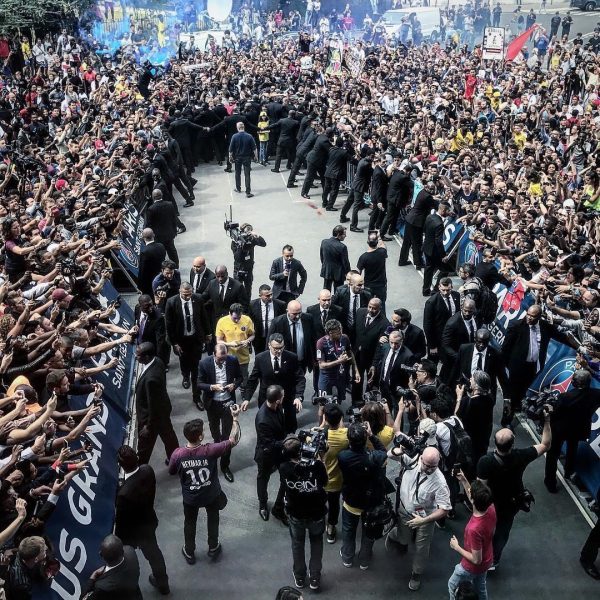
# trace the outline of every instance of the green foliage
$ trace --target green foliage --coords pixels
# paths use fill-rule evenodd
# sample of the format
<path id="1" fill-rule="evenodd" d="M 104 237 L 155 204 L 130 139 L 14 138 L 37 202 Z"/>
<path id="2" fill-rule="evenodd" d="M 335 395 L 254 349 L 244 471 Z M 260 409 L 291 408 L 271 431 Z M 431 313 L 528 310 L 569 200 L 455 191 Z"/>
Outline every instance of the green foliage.
<path id="1" fill-rule="evenodd" d="M 17 30 L 28 30 L 40 28 L 46 30 L 71 22 L 82 14 L 82 12 L 94 4 L 96 0 L 0 0 L 0 32 L 13 33 Z"/>

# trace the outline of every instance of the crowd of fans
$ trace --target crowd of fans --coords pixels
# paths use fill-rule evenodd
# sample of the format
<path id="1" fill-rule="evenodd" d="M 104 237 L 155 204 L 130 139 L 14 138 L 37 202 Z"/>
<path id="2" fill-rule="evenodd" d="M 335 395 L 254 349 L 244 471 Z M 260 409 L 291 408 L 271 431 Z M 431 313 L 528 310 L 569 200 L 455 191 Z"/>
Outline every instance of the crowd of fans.
<path id="1" fill-rule="evenodd" d="M 550 324 L 552 335 L 579 349 L 580 366 L 594 371 L 600 333 L 597 248 L 600 234 L 600 166 L 597 153 L 600 125 L 598 33 L 588 41 L 551 37 L 546 54 L 503 64 L 482 62 L 478 50 L 467 52 L 452 35 L 435 44 L 412 45 L 366 35 L 359 41 L 350 41 L 361 59 L 359 72 L 329 75 L 329 26 L 317 46 L 309 36 L 259 39 L 240 24 L 244 39 L 200 49 L 185 44 L 164 68 L 134 61 L 135 51 L 107 55 L 99 44 L 68 30 L 41 38 L 0 36 L 0 209 L 2 244 L 0 287 L 0 375 L 4 389 L 1 405 L 0 537 L 6 550 L 5 584 L 8 598 L 29 598 L 33 580 L 51 578 L 57 566 L 44 526 L 70 479 L 86 467 L 91 449 L 84 430 L 104 409 L 97 374 L 117 366 L 109 351 L 137 339 L 137 329 L 124 330 L 110 321 L 117 308 L 102 301 L 102 286 L 110 281 L 128 204 L 147 213 L 148 240 L 163 243 L 170 259 L 151 274 L 150 301 L 163 308 L 169 286 L 179 293 L 176 236 L 186 234 L 174 185 L 189 208 L 195 203 L 193 171 L 201 163 L 228 161 L 229 142 L 239 121 L 264 145 L 261 162 L 284 156 L 323 186 L 323 206 L 335 211 L 339 183 L 348 184 L 350 195 L 341 215 L 370 206 L 373 228 L 395 233 L 397 217 L 410 214 L 413 189 L 420 188 L 414 208 L 456 218 L 485 257 L 476 271 L 467 264 L 458 272 L 464 283 L 457 311 L 477 328 L 482 326 L 484 290 L 502 282 L 508 289 L 507 308 L 516 308 L 529 291 L 536 296 L 532 319 Z M 436 340 L 426 316 L 427 347 L 420 352 L 405 339 L 411 313 L 386 311 L 391 318 L 378 343 L 392 344 L 391 332 L 399 329 L 421 377 L 436 379 L 438 358 L 451 398 L 454 391 L 460 339 L 441 329 L 446 338 Z M 351 333 L 341 363 L 353 364 L 353 404 L 359 404 L 363 382 L 372 385 L 376 354 L 350 357 L 356 339 Z M 384 415 L 365 416 L 377 433 L 400 434 L 403 405 L 392 392 Z M 382 304 L 370 305 L 359 273 L 350 274 L 348 286 L 375 318 Z M 410 237 L 416 267 L 422 265 L 423 222 L 413 220 Z M 510 426 L 523 398 L 506 387 L 505 424 Z M 452 281 L 443 278 L 422 294 L 448 295 Z M 406 408 L 406 421 L 415 432 L 424 409 Z M 69 396 L 89 394 L 89 408 L 74 411 Z M 445 254 L 434 264 L 444 276 L 454 268 Z M 297 121 L 292 140 L 284 136 L 280 121 Z M 387 281 L 370 281 L 383 302 Z M 346 182 L 347 164 L 357 166 L 356 177 Z M 472 381 L 487 394 L 496 383 Z M 170 210 L 152 212 L 152 205 L 166 201 Z M 439 403 L 436 421 L 451 417 Z M 301 195 L 308 197 L 314 181 L 305 182 Z M 260 115 L 265 112 L 270 127 L 258 127 Z M 516 351 L 512 346 L 503 353 L 507 364 Z M 412 589 L 418 589 L 420 572 L 413 572 Z M 357 322 L 340 319 L 345 332 Z M 396 269 L 389 279 L 392 287 L 400 276 Z M 337 380 L 339 394 L 345 390 L 346 381 Z M 172 228 L 160 218 L 172 214 Z M 336 334 L 333 324 L 322 333 Z"/>

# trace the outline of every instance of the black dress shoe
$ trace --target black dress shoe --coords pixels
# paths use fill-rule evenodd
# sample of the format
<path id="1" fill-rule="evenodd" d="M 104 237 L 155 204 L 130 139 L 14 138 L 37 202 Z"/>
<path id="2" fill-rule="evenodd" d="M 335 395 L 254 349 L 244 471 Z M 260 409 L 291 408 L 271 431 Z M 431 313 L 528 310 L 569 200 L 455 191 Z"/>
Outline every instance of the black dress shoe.
<path id="1" fill-rule="evenodd" d="M 307 194 L 303 194 L 302 192 L 301 197 L 308 200 L 310 199 L 310 196 Z"/>
<path id="2" fill-rule="evenodd" d="M 341 223 L 345 223 L 350 221 L 351 220 L 347 217 L 343 215 L 341 215 L 339 219 L 340 224 Z"/>
<path id="3" fill-rule="evenodd" d="M 259 509 L 259 514 L 262 520 L 264 521 L 268 521 L 269 519 L 269 511 L 268 507 L 263 507 Z"/>
<path id="4" fill-rule="evenodd" d="M 339 209 L 334 207 L 326 207 L 326 211 L 332 212 L 336 212 L 340 210 Z"/>
<path id="5" fill-rule="evenodd" d="M 398 266 L 402 267 L 403 266 L 407 266 L 412 265 L 412 262 L 410 261 L 400 262 L 399 260 L 398 265 Z"/>
<path id="6" fill-rule="evenodd" d="M 195 564 L 196 560 L 196 558 L 195 554 L 190 555 L 186 553 L 185 549 L 186 548 L 182 547 L 181 551 L 186 561 L 189 565 L 191 565 Z"/>
<path id="7" fill-rule="evenodd" d="M 171 594 L 170 593 L 170 589 L 168 585 L 168 584 L 159 585 L 154 576 L 154 575 L 150 574 L 149 577 L 149 582 L 152 586 L 158 590 L 160 594 L 165 595 Z"/>
<path id="8" fill-rule="evenodd" d="M 241 193 L 241 189 L 235 188 L 235 192 L 237 193 Z"/>
<path id="9" fill-rule="evenodd" d="M 287 184 L 286 188 L 296 188 L 299 186 L 296 184 Z"/>
<path id="10" fill-rule="evenodd" d="M 600 572 L 594 564 L 592 562 L 591 564 L 584 561 L 580 558 L 580 562 L 584 570 L 588 575 L 594 579 L 599 580 L 600 580 Z"/>
<path id="11" fill-rule="evenodd" d="M 233 171 L 229 168 L 225 168 L 224 171 L 225 172 L 231 173 Z"/>
<path id="12" fill-rule="evenodd" d="M 382 234 L 381 239 L 386 242 L 390 242 L 393 241 L 394 238 L 386 236 L 387 235 L 383 235 Z"/>
<path id="13" fill-rule="evenodd" d="M 183 377 L 182 383 L 182 387 L 185 389 L 189 389 L 191 384 L 190 381 L 189 377 Z"/>
<path id="14" fill-rule="evenodd" d="M 289 522 L 287 516 L 283 510 L 284 509 L 273 509 L 272 511 L 272 515 L 277 519 L 281 521 L 285 526 L 289 526 Z"/>
<path id="15" fill-rule="evenodd" d="M 275 168 L 271 169 L 272 172 L 276 173 L 280 173 L 281 171 L 278 169 L 273 169 Z"/>
<path id="16" fill-rule="evenodd" d="M 199 399 L 201 400 L 194 400 L 193 402 L 199 411 L 203 411 L 205 410 L 205 406 L 204 405 L 203 400 Z"/>
<path id="17" fill-rule="evenodd" d="M 194 206 L 194 202 L 193 201 L 189 201 L 187 202 L 182 206 L 185 208 L 189 207 Z"/>
<path id="18" fill-rule="evenodd" d="M 218 161 L 218 166 L 222 166 L 223 162 L 224 161 Z"/>
<path id="19" fill-rule="evenodd" d="M 233 483 L 234 481 L 234 476 L 229 467 L 225 467 L 221 469 L 223 474 L 225 478 L 228 482 Z"/>
<path id="20" fill-rule="evenodd" d="M 186 226 L 184 225 L 177 227 L 177 233 L 180 234 L 185 233 L 187 230 Z"/>
<path id="21" fill-rule="evenodd" d="M 222 546 L 220 541 L 216 547 L 211 549 L 210 547 L 208 551 L 207 552 L 207 556 L 213 560 L 213 561 L 217 559 L 222 552 Z"/>
<path id="22" fill-rule="evenodd" d="M 350 229 L 351 232 L 363 233 L 364 231 L 364 229 L 356 227 L 351 226 Z"/>

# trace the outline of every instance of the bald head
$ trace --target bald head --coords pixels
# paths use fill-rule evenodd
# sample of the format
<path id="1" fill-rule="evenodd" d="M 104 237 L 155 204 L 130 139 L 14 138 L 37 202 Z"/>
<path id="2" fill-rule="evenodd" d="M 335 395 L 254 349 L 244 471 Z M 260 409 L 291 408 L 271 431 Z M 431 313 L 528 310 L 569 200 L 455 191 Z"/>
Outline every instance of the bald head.
<path id="1" fill-rule="evenodd" d="M 329 290 L 323 289 L 319 294 L 318 298 L 319 304 L 322 309 L 329 309 L 331 304 L 331 293 Z"/>
<path id="2" fill-rule="evenodd" d="M 495 442 L 497 449 L 500 453 L 506 453 L 510 451 L 514 443 L 514 435 L 512 431 L 507 428 L 503 428 L 498 431 L 495 435 Z"/>
<path id="3" fill-rule="evenodd" d="M 154 241 L 155 236 L 153 230 L 150 228 L 144 228 L 142 232 L 142 236 L 144 241 L 146 242 L 150 242 Z"/>
<path id="4" fill-rule="evenodd" d="M 245 126 L 243 122 L 238 122 L 236 125 L 238 131 L 240 132 L 245 130 Z"/>
<path id="5" fill-rule="evenodd" d="M 302 312 L 302 307 L 300 302 L 296 300 L 293 300 L 288 303 L 287 308 L 287 315 L 290 321 L 294 321 L 298 322 L 300 320 Z"/>
<path id="6" fill-rule="evenodd" d="M 425 463 L 429 466 L 433 466 L 437 467 L 439 463 L 440 459 L 440 453 L 436 448 L 429 446 L 423 451 L 421 459 Z"/>
<path id="7" fill-rule="evenodd" d="M 362 276 L 363 275 L 353 274 L 350 280 L 350 286 L 352 291 L 356 294 L 362 293 L 364 286 L 364 279 Z"/>
<path id="8" fill-rule="evenodd" d="M 206 267 L 206 263 L 205 258 L 201 256 L 198 256 L 193 259 L 192 266 L 193 269 L 196 274 L 201 274 L 205 271 Z"/>

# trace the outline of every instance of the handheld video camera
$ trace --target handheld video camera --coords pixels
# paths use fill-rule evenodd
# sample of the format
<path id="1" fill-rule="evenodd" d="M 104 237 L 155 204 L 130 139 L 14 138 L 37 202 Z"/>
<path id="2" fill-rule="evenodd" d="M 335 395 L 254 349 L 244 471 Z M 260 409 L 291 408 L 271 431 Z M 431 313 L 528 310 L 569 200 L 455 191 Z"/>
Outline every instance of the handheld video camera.
<path id="1" fill-rule="evenodd" d="M 300 430 L 297 435 L 301 442 L 300 460 L 300 464 L 309 465 L 309 466 L 314 464 L 318 458 L 319 454 L 324 453 L 327 449 L 327 435 L 325 431 L 321 430 L 307 431 L 309 430 Z"/>

